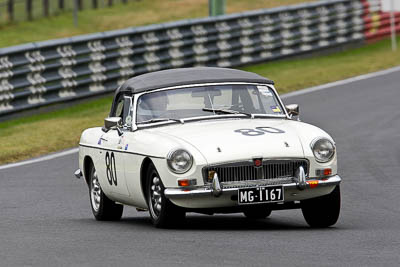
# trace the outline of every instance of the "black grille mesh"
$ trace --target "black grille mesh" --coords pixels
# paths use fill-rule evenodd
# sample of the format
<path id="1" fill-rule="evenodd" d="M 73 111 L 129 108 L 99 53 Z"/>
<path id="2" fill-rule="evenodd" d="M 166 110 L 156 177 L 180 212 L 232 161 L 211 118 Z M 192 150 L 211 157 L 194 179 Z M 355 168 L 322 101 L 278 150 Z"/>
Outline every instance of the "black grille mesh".
<path id="1" fill-rule="evenodd" d="M 263 168 L 255 168 L 252 161 L 239 162 L 228 164 L 210 166 L 203 168 L 203 175 L 205 182 L 212 182 L 209 178 L 209 171 L 217 172 L 220 183 L 221 182 L 253 181 L 255 180 L 270 179 L 276 179 L 289 178 L 294 177 L 297 169 L 302 165 L 307 175 L 308 171 L 308 161 L 305 159 L 298 159 L 294 160 L 267 160 L 263 161 Z"/>

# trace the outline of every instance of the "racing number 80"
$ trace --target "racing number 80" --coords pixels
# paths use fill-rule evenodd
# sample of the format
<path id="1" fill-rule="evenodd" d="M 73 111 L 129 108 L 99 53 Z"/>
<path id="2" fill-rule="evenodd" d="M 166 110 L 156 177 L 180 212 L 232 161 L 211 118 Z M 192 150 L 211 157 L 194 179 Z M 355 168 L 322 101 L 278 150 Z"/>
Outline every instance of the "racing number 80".
<path id="1" fill-rule="evenodd" d="M 105 157 L 106 169 L 106 173 L 109 184 L 111 185 L 114 183 L 115 186 L 117 186 L 117 179 L 115 161 L 115 157 L 113 152 L 111 152 L 111 154 L 108 152 L 107 152 Z"/>
<path id="2" fill-rule="evenodd" d="M 264 135 L 265 133 L 278 134 L 285 133 L 283 130 L 271 127 L 257 127 L 254 129 L 239 129 L 235 130 L 235 132 L 240 133 L 246 136 L 255 136 Z"/>

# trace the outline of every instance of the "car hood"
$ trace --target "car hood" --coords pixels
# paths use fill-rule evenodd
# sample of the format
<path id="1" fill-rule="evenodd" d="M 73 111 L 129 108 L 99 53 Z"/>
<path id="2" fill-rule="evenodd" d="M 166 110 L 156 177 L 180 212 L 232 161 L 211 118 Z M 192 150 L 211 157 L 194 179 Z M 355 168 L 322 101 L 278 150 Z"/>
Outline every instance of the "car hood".
<path id="1" fill-rule="evenodd" d="M 286 158 L 290 157 L 299 158 L 304 158 L 303 148 L 300 140 L 293 125 L 294 121 L 283 119 L 219 119 L 219 120 L 191 122 L 163 127 L 157 127 L 154 131 L 161 135 L 167 135 L 179 139 L 190 144 L 198 150 L 205 158 L 208 164 L 220 162 L 224 162 L 246 160 L 256 157 L 271 158 Z"/>

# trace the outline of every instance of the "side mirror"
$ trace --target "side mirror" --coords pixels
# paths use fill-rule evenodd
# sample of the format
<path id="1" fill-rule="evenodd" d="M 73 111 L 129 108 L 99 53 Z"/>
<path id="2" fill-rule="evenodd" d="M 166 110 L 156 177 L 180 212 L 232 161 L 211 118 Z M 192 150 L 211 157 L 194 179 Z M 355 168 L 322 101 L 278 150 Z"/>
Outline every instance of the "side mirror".
<path id="1" fill-rule="evenodd" d="M 299 116 L 299 105 L 297 104 L 290 104 L 285 106 L 287 111 L 290 117 L 291 116 Z"/>
<path id="2" fill-rule="evenodd" d="M 103 131 L 107 132 L 108 131 L 113 128 L 115 128 L 119 129 L 119 128 L 121 125 L 121 120 L 123 120 L 119 117 L 109 117 L 104 119 L 104 124 Z"/>

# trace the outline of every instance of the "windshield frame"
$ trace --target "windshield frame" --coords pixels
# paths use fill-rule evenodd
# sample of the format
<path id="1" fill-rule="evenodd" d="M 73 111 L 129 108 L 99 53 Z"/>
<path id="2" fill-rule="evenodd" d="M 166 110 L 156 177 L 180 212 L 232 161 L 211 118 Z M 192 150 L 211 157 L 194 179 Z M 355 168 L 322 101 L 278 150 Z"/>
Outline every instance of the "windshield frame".
<path id="1" fill-rule="evenodd" d="M 278 118 L 291 119 L 280 97 L 275 88 L 272 84 L 262 83 L 235 82 L 225 82 L 223 83 L 207 83 L 184 85 L 169 87 L 167 87 L 149 91 L 139 93 L 134 95 L 134 99 L 133 104 L 131 111 L 132 117 L 132 125 L 136 125 L 137 129 L 146 128 L 167 125 L 187 122 L 205 120 L 213 119 L 217 119 L 238 118 L 236 119 L 244 118 L 249 119 L 248 115 L 242 114 L 220 114 L 218 115 L 212 114 L 204 116 L 198 116 L 181 119 L 181 122 L 171 120 L 151 123 L 145 124 L 137 123 L 137 105 L 139 98 L 143 95 L 163 91 L 178 89 L 190 88 L 197 87 L 205 86 L 228 85 L 245 85 L 266 86 L 270 89 L 276 98 L 278 102 L 281 106 L 284 114 L 253 114 L 252 119 Z"/>

